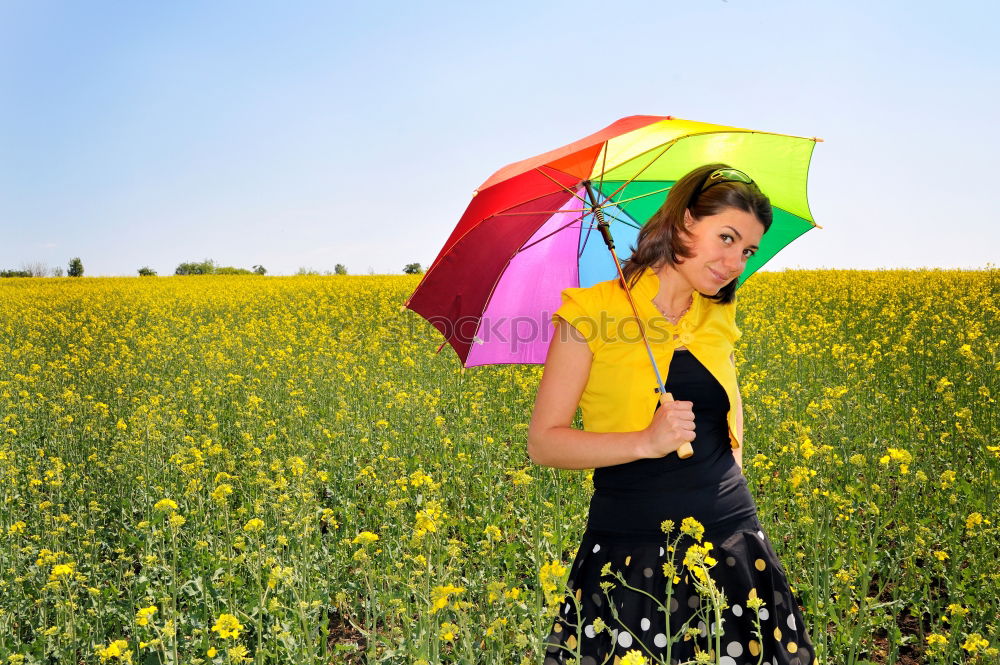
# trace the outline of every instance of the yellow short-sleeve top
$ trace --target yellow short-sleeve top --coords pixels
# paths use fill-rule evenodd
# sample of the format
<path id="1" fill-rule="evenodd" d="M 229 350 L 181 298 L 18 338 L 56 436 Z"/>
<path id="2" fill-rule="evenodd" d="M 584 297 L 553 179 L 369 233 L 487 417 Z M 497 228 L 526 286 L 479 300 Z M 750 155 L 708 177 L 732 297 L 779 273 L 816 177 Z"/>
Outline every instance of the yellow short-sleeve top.
<path id="1" fill-rule="evenodd" d="M 655 376 L 633 312 L 616 278 L 589 287 L 565 289 L 562 293 L 562 305 L 553 315 L 571 324 L 584 335 L 593 354 L 593 363 L 580 403 L 585 430 L 598 432 L 643 430 L 650 422 L 657 398 Z M 674 350 L 678 345 L 687 348 L 712 374 L 726 391 L 731 407 L 727 415 L 731 447 L 738 448 L 742 443 L 736 434 L 737 374 L 730 357 L 735 341 L 742 335 L 735 322 L 735 303 L 719 304 L 694 291 L 691 307 L 676 325 L 670 323 L 651 302 L 659 289 L 659 277 L 648 267 L 632 288 L 633 299 L 646 330 L 646 334 L 662 377 L 665 382 Z"/>

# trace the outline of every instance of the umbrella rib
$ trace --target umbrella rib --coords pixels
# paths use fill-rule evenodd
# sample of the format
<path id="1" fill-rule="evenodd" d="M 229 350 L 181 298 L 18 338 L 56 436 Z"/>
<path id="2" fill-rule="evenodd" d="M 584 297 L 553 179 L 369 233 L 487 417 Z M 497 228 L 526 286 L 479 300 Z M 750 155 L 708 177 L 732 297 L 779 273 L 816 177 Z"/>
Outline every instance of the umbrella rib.
<path id="1" fill-rule="evenodd" d="M 590 211 L 589 207 L 588 209 L 567 209 L 551 210 L 529 211 L 523 211 L 499 212 L 489 216 L 491 217 L 504 216 L 517 216 L 543 214 L 552 214 L 572 212 L 585 213 Z"/>
<path id="2" fill-rule="evenodd" d="M 557 210 L 525 211 L 497 212 L 485 219 L 503 216 L 523 216 L 543 214 L 577 213 L 581 213 L 581 217 L 587 213 L 594 212 L 590 209 L 561 209 Z M 622 223 L 637 229 L 642 227 L 624 219 L 620 218 L 609 210 L 605 209 L 603 212 L 614 220 Z M 612 203 L 606 205 L 615 205 Z M 603 205 L 598 207 L 606 207 Z"/>
<path id="3" fill-rule="evenodd" d="M 586 226 L 587 230 L 582 240 L 579 244 L 577 255 L 577 261 L 581 258 L 589 240 L 589 237 L 592 231 L 595 227 L 593 223 L 591 223 Z"/>
<path id="4" fill-rule="evenodd" d="M 515 252 L 515 254 L 520 253 L 533 246 L 543 241 L 559 232 L 571 227 L 574 224 L 582 220 L 582 214 L 581 216 L 574 218 L 564 225 L 554 230 L 542 237 L 528 244 L 523 246 Z"/>
<path id="5" fill-rule="evenodd" d="M 640 175 L 654 163 L 675 143 L 684 136 L 670 141 L 664 145 L 662 150 L 647 164 L 633 175 L 606 198 L 610 200 L 630 184 Z"/>
<path id="6" fill-rule="evenodd" d="M 552 231 L 532 242 L 520 248 L 516 253 L 519 253 L 543 241 L 559 232 L 571 227 L 578 222 L 582 222 L 584 215 L 580 215 L 571 220 L 567 223 Z M 613 219 L 613 220 L 632 227 L 640 230 L 640 227 L 616 216 L 609 211 L 605 211 L 605 214 Z M 580 228 L 587 228 L 587 234 L 596 227 L 592 224 L 581 224 Z M 592 211 L 571 211 L 574 212 L 582 212 L 589 213 Z M 569 211 L 556 211 L 559 212 L 571 212 Z M 585 239 L 584 245 L 587 243 Z"/>
<path id="7" fill-rule="evenodd" d="M 541 174 L 548 179 L 562 188 L 567 192 L 571 194 L 585 205 L 587 205 L 587 201 L 583 198 L 574 190 L 568 187 L 562 183 L 557 180 L 553 178 L 543 171 L 542 171 L 540 167 L 536 167 L 534 170 Z"/>
<path id="8" fill-rule="evenodd" d="M 603 208 L 612 205 L 620 207 L 622 204 L 626 203 L 667 191 L 672 188 L 668 187 L 667 187 L 621 200 L 617 201 L 613 201 L 609 199 L 606 203 L 599 205 Z"/>

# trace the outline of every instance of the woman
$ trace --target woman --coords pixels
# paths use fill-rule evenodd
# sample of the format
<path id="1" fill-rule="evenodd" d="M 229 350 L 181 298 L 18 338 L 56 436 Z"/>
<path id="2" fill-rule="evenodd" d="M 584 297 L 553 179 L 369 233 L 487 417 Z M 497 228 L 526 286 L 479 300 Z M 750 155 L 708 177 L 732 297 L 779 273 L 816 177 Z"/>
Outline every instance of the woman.
<path id="1" fill-rule="evenodd" d="M 666 662 L 688 662 L 720 631 L 700 608 L 703 602 L 681 561 L 693 538 L 684 535 L 673 553 L 663 546 L 669 537 L 660 527 L 668 519 L 678 528 L 686 517 L 698 520 L 716 563 L 710 573 L 725 595 L 728 607 L 722 612 L 720 653 L 700 654 L 726 665 L 758 662 L 793 665 L 813 665 L 815 654 L 784 572 L 758 521 L 755 505 L 742 472 L 742 405 L 737 385 L 733 344 L 741 334 L 736 326 L 734 297 L 737 280 L 773 220 L 769 201 L 746 174 L 719 163 L 695 169 L 676 182 L 662 207 L 641 230 L 635 250 L 622 269 L 651 350 L 646 347 L 619 279 L 564 292 L 529 428 L 528 453 L 536 464 L 567 469 L 595 469 L 588 524 L 567 581 L 569 592 L 545 644 L 545 665 L 557 665 L 579 655 L 582 665 L 625 662 Z M 666 392 L 675 399 L 660 404 L 656 377 L 648 357 L 651 351 L 664 377 Z M 669 600 L 664 564 L 672 559 L 679 570 Z M 606 590 L 610 570 L 620 572 L 633 591 L 618 583 Z M 578 405 L 583 412 L 584 432 L 570 428 Z M 688 442 L 694 454 L 683 459 L 675 453 Z M 683 638 L 685 627 L 698 634 Z"/>

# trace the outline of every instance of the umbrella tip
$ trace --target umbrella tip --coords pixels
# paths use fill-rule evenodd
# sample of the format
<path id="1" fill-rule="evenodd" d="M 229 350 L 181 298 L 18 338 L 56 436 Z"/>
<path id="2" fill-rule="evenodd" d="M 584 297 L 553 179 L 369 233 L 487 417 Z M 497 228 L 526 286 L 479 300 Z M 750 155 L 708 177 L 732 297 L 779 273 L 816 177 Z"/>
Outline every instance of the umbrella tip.
<path id="1" fill-rule="evenodd" d="M 815 142 L 824 142 L 824 139 L 817 137 L 812 137 L 812 140 Z"/>

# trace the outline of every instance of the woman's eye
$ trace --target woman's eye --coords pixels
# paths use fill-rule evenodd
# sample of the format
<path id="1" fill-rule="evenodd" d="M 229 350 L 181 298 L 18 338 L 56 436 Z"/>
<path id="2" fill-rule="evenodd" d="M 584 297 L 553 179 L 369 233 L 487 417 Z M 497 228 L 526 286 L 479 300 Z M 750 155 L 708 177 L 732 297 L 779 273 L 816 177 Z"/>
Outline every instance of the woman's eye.
<path id="1" fill-rule="evenodd" d="M 727 234 L 721 234 L 720 236 L 724 241 L 724 243 L 727 239 L 731 241 L 733 239 L 731 235 Z"/>
<path id="2" fill-rule="evenodd" d="M 753 256 L 755 252 L 753 250 L 748 249 L 744 251 L 746 258 L 749 258 Z"/>

